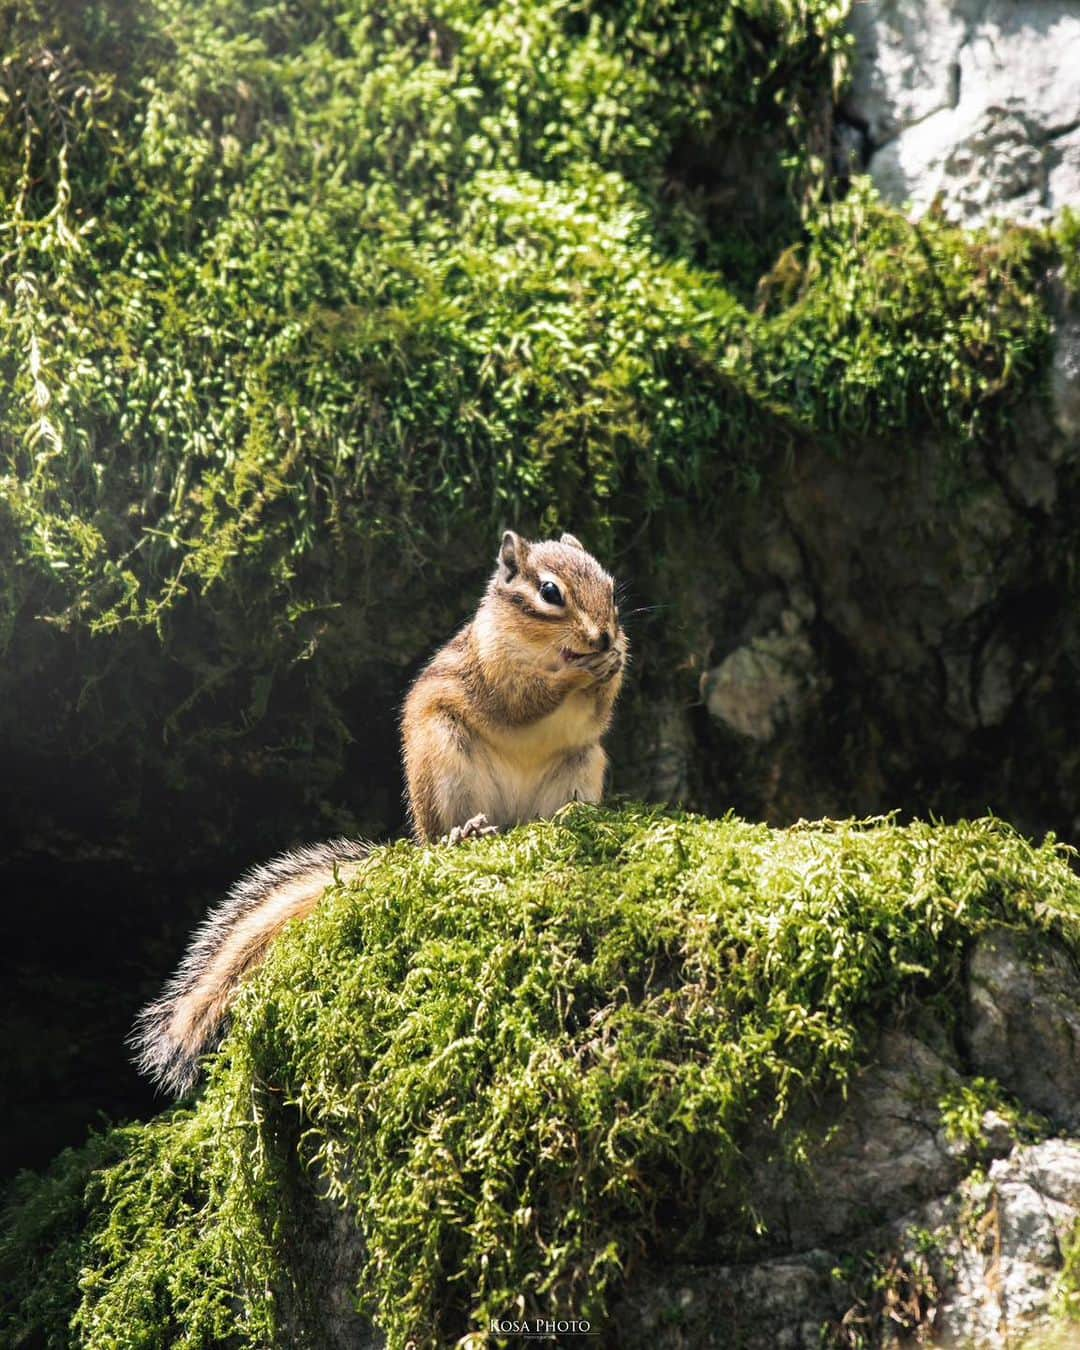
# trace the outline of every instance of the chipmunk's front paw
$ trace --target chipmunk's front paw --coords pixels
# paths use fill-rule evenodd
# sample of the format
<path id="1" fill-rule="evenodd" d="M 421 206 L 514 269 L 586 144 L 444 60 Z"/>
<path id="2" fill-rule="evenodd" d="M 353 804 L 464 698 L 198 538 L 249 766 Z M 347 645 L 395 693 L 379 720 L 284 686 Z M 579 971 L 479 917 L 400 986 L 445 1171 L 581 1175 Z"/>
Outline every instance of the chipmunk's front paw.
<path id="1" fill-rule="evenodd" d="M 485 815 L 479 813 L 460 826 L 454 826 L 442 841 L 449 845 L 455 845 L 466 840 L 474 838 L 490 837 L 499 833 L 498 827 L 489 824 Z"/>
<path id="2" fill-rule="evenodd" d="M 624 656 L 622 651 L 617 648 L 612 649 L 591 659 L 587 668 L 597 684 L 606 684 L 622 671 L 624 663 Z"/>

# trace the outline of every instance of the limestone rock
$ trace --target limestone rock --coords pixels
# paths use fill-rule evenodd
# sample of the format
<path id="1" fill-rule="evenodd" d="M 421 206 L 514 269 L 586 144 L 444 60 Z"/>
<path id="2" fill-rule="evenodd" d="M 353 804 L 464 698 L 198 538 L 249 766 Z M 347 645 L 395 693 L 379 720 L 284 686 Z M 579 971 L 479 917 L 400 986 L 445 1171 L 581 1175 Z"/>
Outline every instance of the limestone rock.
<path id="1" fill-rule="evenodd" d="M 913 1032 L 892 1030 L 882 1037 L 871 1065 L 854 1080 L 845 1102 L 821 1103 L 815 1117 L 825 1143 L 814 1150 L 812 1172 L 800 1175 L 767 1154 L 747 1150 L 756 1210 L 766 1230 L 759 1259 L 735 1261 L 721 1234 L 712 1261 L 649 1269 L 615 1310 L 619 1344 L 629 1349 L 740 1346 L 749 1350 L 816 1350 L 821 1344 L 889 1348 L 918 1344 L 946 1350 L 1062 1350 L 1080 1345 L 1080 1330 L 1055 1319 L 1054 1298 L 1066 1245 L 1080 1222 L 1080 1138 L 1062 1136 L 1018 1144 L 1013 1126 L 993 1109 L 983 1113 L 980 1144 L 951 1137 L 943 1127 L 941 1100 L 964 1082 L 948 1034 L 931 1020 Z M 1054 942 L 1002 930 L 985 935 L 973 952 L 968 971 L 968 1071 L 997 1078 L 1027 1107 L 1042 1109 L 1073 1133 L 1080 1123 L 1080 975 L 1065 950 Z"/>
<path id="2" fill-rule="evenodd" d="M 880 146 L 933 114 L 952 107 L 956 101 L 956 59 L 979 3 L 959 4 L 935 3 L 924 0 L 855 0 L 849 22 L 857 52 L 845 109 L 867 128 L 872 145 Z"/>
<path id="3" fill-rule="evenodd" d="M 931 1046 L 909 1034 L 893 1030 L 883 1036 L 871 1066 L 853 1081 L 845 1103 L 821 1104 L 819 1118 L 833 1121 L 808 1173 L 763 1165 L 755 1182 L 756 1207 L 771 1237 L 782 1235 L 785 1248 L 795 1251 L 832 1244 L 908 1211 L 955 1186 L 972 1167 L 977 1153 L 971 1143 L 950 1137 L 942 1124 L 941 1096 L 961 1082 L 959 1073 Z M 1006 1133 L 991 1130 L 984 1157 L 1008 1152 L 1013 1143 Z"/>
<path id="4" fill-rule="evenodd" d="M 1080 1140 L 1052 1139 L 1014 1149 L 1009 1157 L 992 1163 L 986 1179 L 968 1181 L 948 1196 L 915 1212 L 893 1228 L 905 1261 L 912 1265 L 919 1259 L 911 1240 L 914 1234 L 933 1234 L 933 1244 L 921 1239 L 924 1250 L 929 1246 L 927 1263 L 940 1282 L 932 1344 L 945 1350 L 1011 1350 L 1041 1331 L 1054 1329 L 1051 1301 L 1061 1266 L 1061 1247 L 1080 1215 Z"/>
<path id="5" fill-rule="evenodd" d="M 1069 313 L 1062 305 L 1063 313 L 1059 314 L 1055 327 L 1054 355 L 1051 376 L 1051 396 L 1057 428 L 1068 441 L 1080 441 L 1080 314 Z"/>
<path id="6" fill-rule="evenodd" d="M 1034 223 L 1046 222 L 1065 205 L 1080 203 L 1080 7 L 1072 0 L 973 0 L 956 6 L 937 0 L 865 0 L 854 5 L 850 24 L 857 45 L 852 86 L 845 108 L 847 116 L 867 128 L 871 144 L 870 173 L 884 197 L 898 204 L 910 201 L 917 215 L 937 201 L 950 218 L 975 226 L 997 215 Z"/>
<path id="7" fill-rule="evenodd" d="M 676 705 L 668 703 L 657 707 L 653 724 L 653 742 L 647 760 L 650 776 L 645 793 L 647 799 L 671 802 L 683 802 L 689 794 L 689 782 L 694 750 L 693 739 L 684 710 Z"/>
<path id="8" fill-rule="evenodd" d="M 702 695 L 711 716 L 738 734 L 758 742 L 770 741 L 782 725 L 799 719 L 804 709 L 813 699 L 821 681 L 814 652 L 803 625 L 803 616 L 793 607 L 781 613 L 779 627 L 757 637 L 728 655 L 720 665 L 705 672 L 701 680 Z"/>
<path id="9" fill-rule="evenodd" d="M 737 1344 L 748 1350 L 816 1350 L 823 1344 L 892 1347 L 917 1344 L 947 1350 L 1018 1350 L 1022 1346 L 1077 1346 L 1080 1334 L 1056 1321 L 1051 1306 L 1061 1266 L 1061 1249 L 1080 1217 L 1080 1140 L 1056 1138 L 1017 1147 L 990 1166 L 987 1176 L 969 1179 L 884 1227 L 864 1231 L 842 1248 L 815 1248 L 749 1264 L 679 1266 L 644 1273 L 616 1311 L 619 1344 L 629 1350 L 720 1347 Z M 833 1341 L 823 1340 L 823 1328 L 831 1329 Z"/>
<path id="10" fill-rule="evenodd" d="M 839 466 L 824 455 L 806 455 L 787 496 L 788 513 L 820 586 L 822 617 L 842 637 L 862 668 L 878 671 L 880 700 L 895 703 L 896 714 L 910 726 L 921 725 L 938 743 L 964 745 L 971 730 L 1001 722 L 1021 688 L 1019 668 L 1003 636 L 989 641 L 995 586 L 1002 583 L 1002 542 L 1016 540 L 1011 566 L 1022 556 L 1021 521 L 1001 485 L 988 475 L 957 506 L 936 500 L 934 482 L 943 467 L 934 447 L 928 443 L 917 460 L 897 459 L 886 473 L 859 462 Z"/>
<path id="11" fill-rule="evenodd" d="M 972 956 L 968 987 L 967 1039 L 974 1071 L 997 1079 L 1027 1105 L 1046 1115 L 1053 1123 L 1073 1132 L 1080 1132 L 1080 975 L 1070 957 L 1060 947 L 1002 930 L 982 937 Z"/>
<path id="12" fill-rule="evenodd" d="M 1046 196 L 1046 204 L 1055 217 L 1063 206 L 1075 206 L 1080 200 L 1080 128 L 1054 137 L 1048 146 L 1048 158 Z"/>

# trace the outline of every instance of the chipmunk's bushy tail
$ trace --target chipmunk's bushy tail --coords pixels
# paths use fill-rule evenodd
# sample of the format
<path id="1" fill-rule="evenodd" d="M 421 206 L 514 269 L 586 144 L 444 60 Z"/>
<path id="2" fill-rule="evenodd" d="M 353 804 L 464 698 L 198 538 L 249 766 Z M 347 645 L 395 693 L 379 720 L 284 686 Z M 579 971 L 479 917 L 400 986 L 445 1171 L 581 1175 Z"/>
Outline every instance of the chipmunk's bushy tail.
<path id="1" fill-rule="evenodd" d="M 245 974 L 264 959 L 267 949 L 287 922 L 310 913 L 336 875 L 348 875 L 370 852 L 372 846 L 362 840 L 340 839 L 294 850 L 248 872 L 230 890 L 197 931 L 177 971 L 160 996 L 139 1013 L 131 1039 L 139 1069 L 164 1090 L 181 1096 L 195 1085 L 200 1057 L 218 1040 L 237 990 Z"/>

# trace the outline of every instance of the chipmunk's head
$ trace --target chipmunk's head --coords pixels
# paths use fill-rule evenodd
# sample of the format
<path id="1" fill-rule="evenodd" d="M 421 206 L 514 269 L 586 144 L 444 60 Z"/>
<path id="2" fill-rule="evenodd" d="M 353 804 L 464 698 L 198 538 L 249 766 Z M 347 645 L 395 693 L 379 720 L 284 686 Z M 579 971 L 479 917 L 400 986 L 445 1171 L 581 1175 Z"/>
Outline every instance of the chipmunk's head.
<path id="1" fill-rule="evenodd" d="M 489 586 L 488 596 L 512 623 L 515 642 L 527 644 L 535 653 L 538 665 L 549 670 L 572 666 L 605 680 L 621 670 L 628 645 L 619 623 L 613 578 L 573 535 L 564 534 L 557 540 L 530 542 L 511 531 L 505 532 L 500 545 L 497 568 Z"/>

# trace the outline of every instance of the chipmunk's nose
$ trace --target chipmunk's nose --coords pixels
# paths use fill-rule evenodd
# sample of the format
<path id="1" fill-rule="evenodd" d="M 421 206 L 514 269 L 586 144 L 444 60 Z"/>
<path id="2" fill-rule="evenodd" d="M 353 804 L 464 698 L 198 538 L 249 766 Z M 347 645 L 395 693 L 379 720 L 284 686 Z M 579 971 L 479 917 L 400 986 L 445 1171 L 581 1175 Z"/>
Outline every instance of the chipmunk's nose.
<path id="1" fill-rule="evenodd" d="M 606 652 L 611 648 L 612 642 L 612 636 L 610 630 L 605 630 L 600 634 L 599 641 L 599 648 L 602 652 Z"/>

